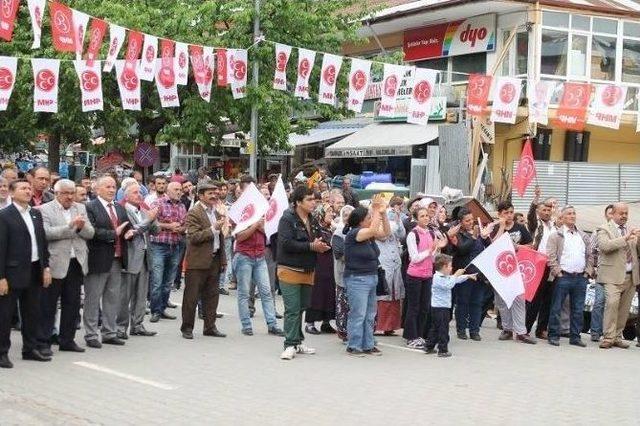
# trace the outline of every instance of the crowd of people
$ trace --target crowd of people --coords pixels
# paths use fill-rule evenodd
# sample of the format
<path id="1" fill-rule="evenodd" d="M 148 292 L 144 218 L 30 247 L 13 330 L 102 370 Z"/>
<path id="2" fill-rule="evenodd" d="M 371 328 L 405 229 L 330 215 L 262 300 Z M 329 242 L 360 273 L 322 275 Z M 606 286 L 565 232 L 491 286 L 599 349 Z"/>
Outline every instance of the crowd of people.
<path id="1" fill-rule="evenodd" d="M 432 199 L 422 195 L 406 202 L 402 198 L 377 195 L 362 203 L 346 178 L 340 188 L 330 188 L 326 181 L 286 185 L 291 205 L 279 221 L 278 232 L 267 238 L 264 218 L 236 233 L 228 210 L 247 187 L 257 183 L 249 176 L 229 182 L 216 181 L 203 174 L 191 179 L 181 174 L 150 176 L 144 183 L 139 171 L 120 181 L 110 174 L 76 182 L 61 178 L 44 167 L 35 167 L 25 175 L 12 168 L 5 168 L 0 177 L 0 368 L 13 367 L 8 355 L 12 327 L 22 331 L 22 359 L 46 362 L 54 357 L 53 344 L 61 351 L 86 352 L 76 341 L 76 332 L 83 328 L 86 348 L 98 349 L 105 345 L 124 346 L 130 336 L 152 337 L 157 334 L 147 323 L 176 320 L 170 292 L 184 286 L 180 329 L 183 339 L 193 339 L 197 316 L 203 320 L 203 335 L 220 338 L 227 336 L 217 327 L 219 297 L 236 288 L 240 333 L 252 337 L 256 298 L 260 300 L 268 334 L 285 338 L 281 359 L 290 360 L 301 354 L 314 354 L 317 350 L 304 343 L 305 334 L 334 334 L 345 343 L 348 356 L 380 356 L 376 335 L 392 336 L 401 330 L 406 347 L 442 357 L 451 357 L 449 327 L 453 315 L 457 339 L 481 341 L 480 327 L 490 313 L 496 314 L 500 340 L 536 344 L 539 338 L 559 347 L 561 337 L 568 337 L 571 345 L 586 347 L 581 337 L 586 288 L 590 279 L 595 280 L 596 298 L 591 317 L 590 338 L 602 348 L 629 348 L 622 336 L 636 287 L 640 284 L 638 230 L 627 227 L 628 207 L 621 202 L 606 207 L 604 223 L 589 236 L 576 226 L 576 209 L 570 206 L 559 207 L 554 199 L 541 199 L 539 189 L 527 215 L 518 215 L 509 201 L 498 204 L 496 221 L 482 224 L 465 206 L 448 211 Z M 516 248 L 531 247 L 549 257 L 541 284 L 530 303 L 521 294 L 508 306 L 471 261 L 506 232 Z M 276 185 L 276 176 L 257 187 L 268 200 Z M 278 313 L 276 298 L 281 293 L 284 311 Z"/>

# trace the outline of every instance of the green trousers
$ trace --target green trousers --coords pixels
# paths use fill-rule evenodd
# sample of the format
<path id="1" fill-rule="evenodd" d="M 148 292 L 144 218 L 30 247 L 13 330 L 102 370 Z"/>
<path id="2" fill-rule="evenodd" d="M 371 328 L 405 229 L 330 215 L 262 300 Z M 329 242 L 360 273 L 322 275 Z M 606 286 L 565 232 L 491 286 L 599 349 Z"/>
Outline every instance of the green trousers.
<path id="1" fill-rule="evenodd" d="M 284 347 L 300 345 L 304 339 L 302 328 L 302 320 L 303 312 L 310 306 L 312 286 L 307 284 L 293 284 L 280 281 L 280 287 L 284 304 L 284 328 L 285 338 Z"/>

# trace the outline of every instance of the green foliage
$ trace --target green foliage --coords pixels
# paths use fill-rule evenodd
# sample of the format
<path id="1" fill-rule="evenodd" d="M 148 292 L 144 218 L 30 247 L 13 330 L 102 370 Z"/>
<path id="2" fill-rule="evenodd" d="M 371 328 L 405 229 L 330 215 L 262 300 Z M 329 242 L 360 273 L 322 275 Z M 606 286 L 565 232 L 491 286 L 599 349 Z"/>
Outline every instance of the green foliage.
<path id="1" fill-rule="evenodd" d="M 213 87 L 210 104 L 200 99 L 194 80 L 190 77 L 188 86 L 179 86 L 180 108 L 161 108 L 154 82 L 142 82 L 142 112 L 122 111 L 115 73 L 103 74 L 104 111 L 87 113 L 81 111 L 78 79 L 71 61 L 62 62 L 58 114 L 33 113 L 33 79 L 30 61 L 19 60 L 16 86 L 7 112 L 0 113 L 0 143 L 5 151 L 18 149 L 34 139 L 38 133 L 58 134 L 64 143 L 83 142 L 87 147 L 92 129 L 103 129 L 107 143 L 98 150 L 118 148 L 131 153 L 136 139 L 149 140 L 181 141 L 202 144 L 219 143 L 223 134 L 230 132 L 229 123 L 234 123 L 238 130 L 249 132 L 251 104 L 257 105 L 259 113 L 259 144 L 263 152 L 285 148 L 291 131 L 305 132 L 310 122 L 291 118 L 316 116 L 334 120 L 348 115 L 346 109 L 316 104 L 320 65 L 323 57 L 318 54 L 311 78 L 312 100 L 304 101 L 294 98 L 292 93 L 277 92 L 271 88 L 274 69 L 274 46 L 270 43 L 263 43 L 250 50 L 248 79 L 251 84 L 251 63 L 258 60 L 260 68 L 259 86 L 249 88 L 246 100 L 233 100 L 229 88 Z M 113 0 L 98 2 L 94 0 L 66 0 L 69 6 L 127 28 L 188 43 L 244 49 L 253 43 L 254 0 L 147 0 L 143 1 Z M 360 23 L 353 16 L 340 12 L 354 0 L 297 1 L 293 0 L 262 0 L 260 15 L 262 33 L 267 39 L 319 51 L 339 53 L 343 42 L 355 40 L 355 31 Z M 50 31 L 48 8 L 44 18 L 41 49 L 31 51 L 32 35 L 27 3 L 22 1 L 13 42 L 0 44 L 0 54 L 10 56 L 74 59 L 74 54 L 60 54 L 53 49 Z M 343 97 L 346 93 L 346 76 L 350 64 L 345 60 L 340 74 L 338 92 Z M 289 85 L 293 87 L 298 53 L 294 50 L 289 63 Z M 106 57 L 109 39 L 107 31 L 100 58 Z M 131 129 L 138 130 L 132 136 Z"/>

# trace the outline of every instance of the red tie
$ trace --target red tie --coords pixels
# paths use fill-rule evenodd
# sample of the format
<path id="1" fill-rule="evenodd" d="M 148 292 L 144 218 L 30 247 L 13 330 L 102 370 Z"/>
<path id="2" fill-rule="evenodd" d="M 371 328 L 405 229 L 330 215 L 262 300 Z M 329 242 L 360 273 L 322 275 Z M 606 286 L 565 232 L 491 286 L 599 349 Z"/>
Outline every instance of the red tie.
<path id="1" fill-rule="evenodd" d="M 114 230 L 116 230 L 119 225 L 118 219 L 114 211 L 112 202 L 111 204 L 110 202 L 108 205 L 109 214 Z M 121 251 L 121 243 L 120 239 L 118 235 L 116 235 L 115 250 L 115 256 L 116 258 L 120 258 L 122 254 Z"/>

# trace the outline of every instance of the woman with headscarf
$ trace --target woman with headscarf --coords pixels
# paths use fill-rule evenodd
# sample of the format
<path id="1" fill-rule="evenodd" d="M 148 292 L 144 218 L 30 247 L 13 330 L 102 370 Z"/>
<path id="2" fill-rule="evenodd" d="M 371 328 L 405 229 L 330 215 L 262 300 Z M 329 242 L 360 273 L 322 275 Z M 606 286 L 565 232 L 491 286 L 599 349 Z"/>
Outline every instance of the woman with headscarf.
<path id="1" fill-rule="evenodd" d="M 305 331 L 310 334 L 331 333 L 336 333 L 336 330 L 331 326 L 330 321 L 335 318 L 335 310 L 336 306 L 335 297 L 335 282 L 333 264 L 333 254 L 330 249 L 328 252 L 317 254 L 317 261 L 311 297 L 311 304 L 305 315 L 306 326 Z M 312 231 L 315 237 L 330 245 L 332 234 L 331 224 L 334 218 L 333 210 L 327 204 L 323 204 L 316 209 L 314 213 L 316 221 Z M 322 323 L 319 331 L 315 326 L 315 321 L 322 321 Z"/>
<path id="2" fill-rule="evenodd" d="M 389 207 L 387 214 L 389 220 L 391 233 L 385 238 L 376 238 L 376 243 L 380 251 L 379 260 L 381 266 L 384 270 L 387 283 L 387 295 L 377 297 L 377 307 L 378 311 L 376 331 L 385 333 L 383 335 L 394 335 L 396 330 L 402 328 L 401 308 L 404 297 L 404 284 L 402 270 L 402 241 L 406 235 L 405 229 L 402 222 L 402 218 L 399 211 Z"/>
<path id="3" fill-rule="evenodd" d="M 344 248 L 344 236 L 343 231 L 349 216 L 354 209 L 350 204 L 342 208 L 335 223 L 336 227 L 331 240 L 331 245 L 334 258 L 334 273 L 336 288 L 336 325 L 338 336 L 343 342 L 347 342 L 347 317 L 349 309 L 347 294 L 344 284 L 344 271 L 345 267 Z"/>

